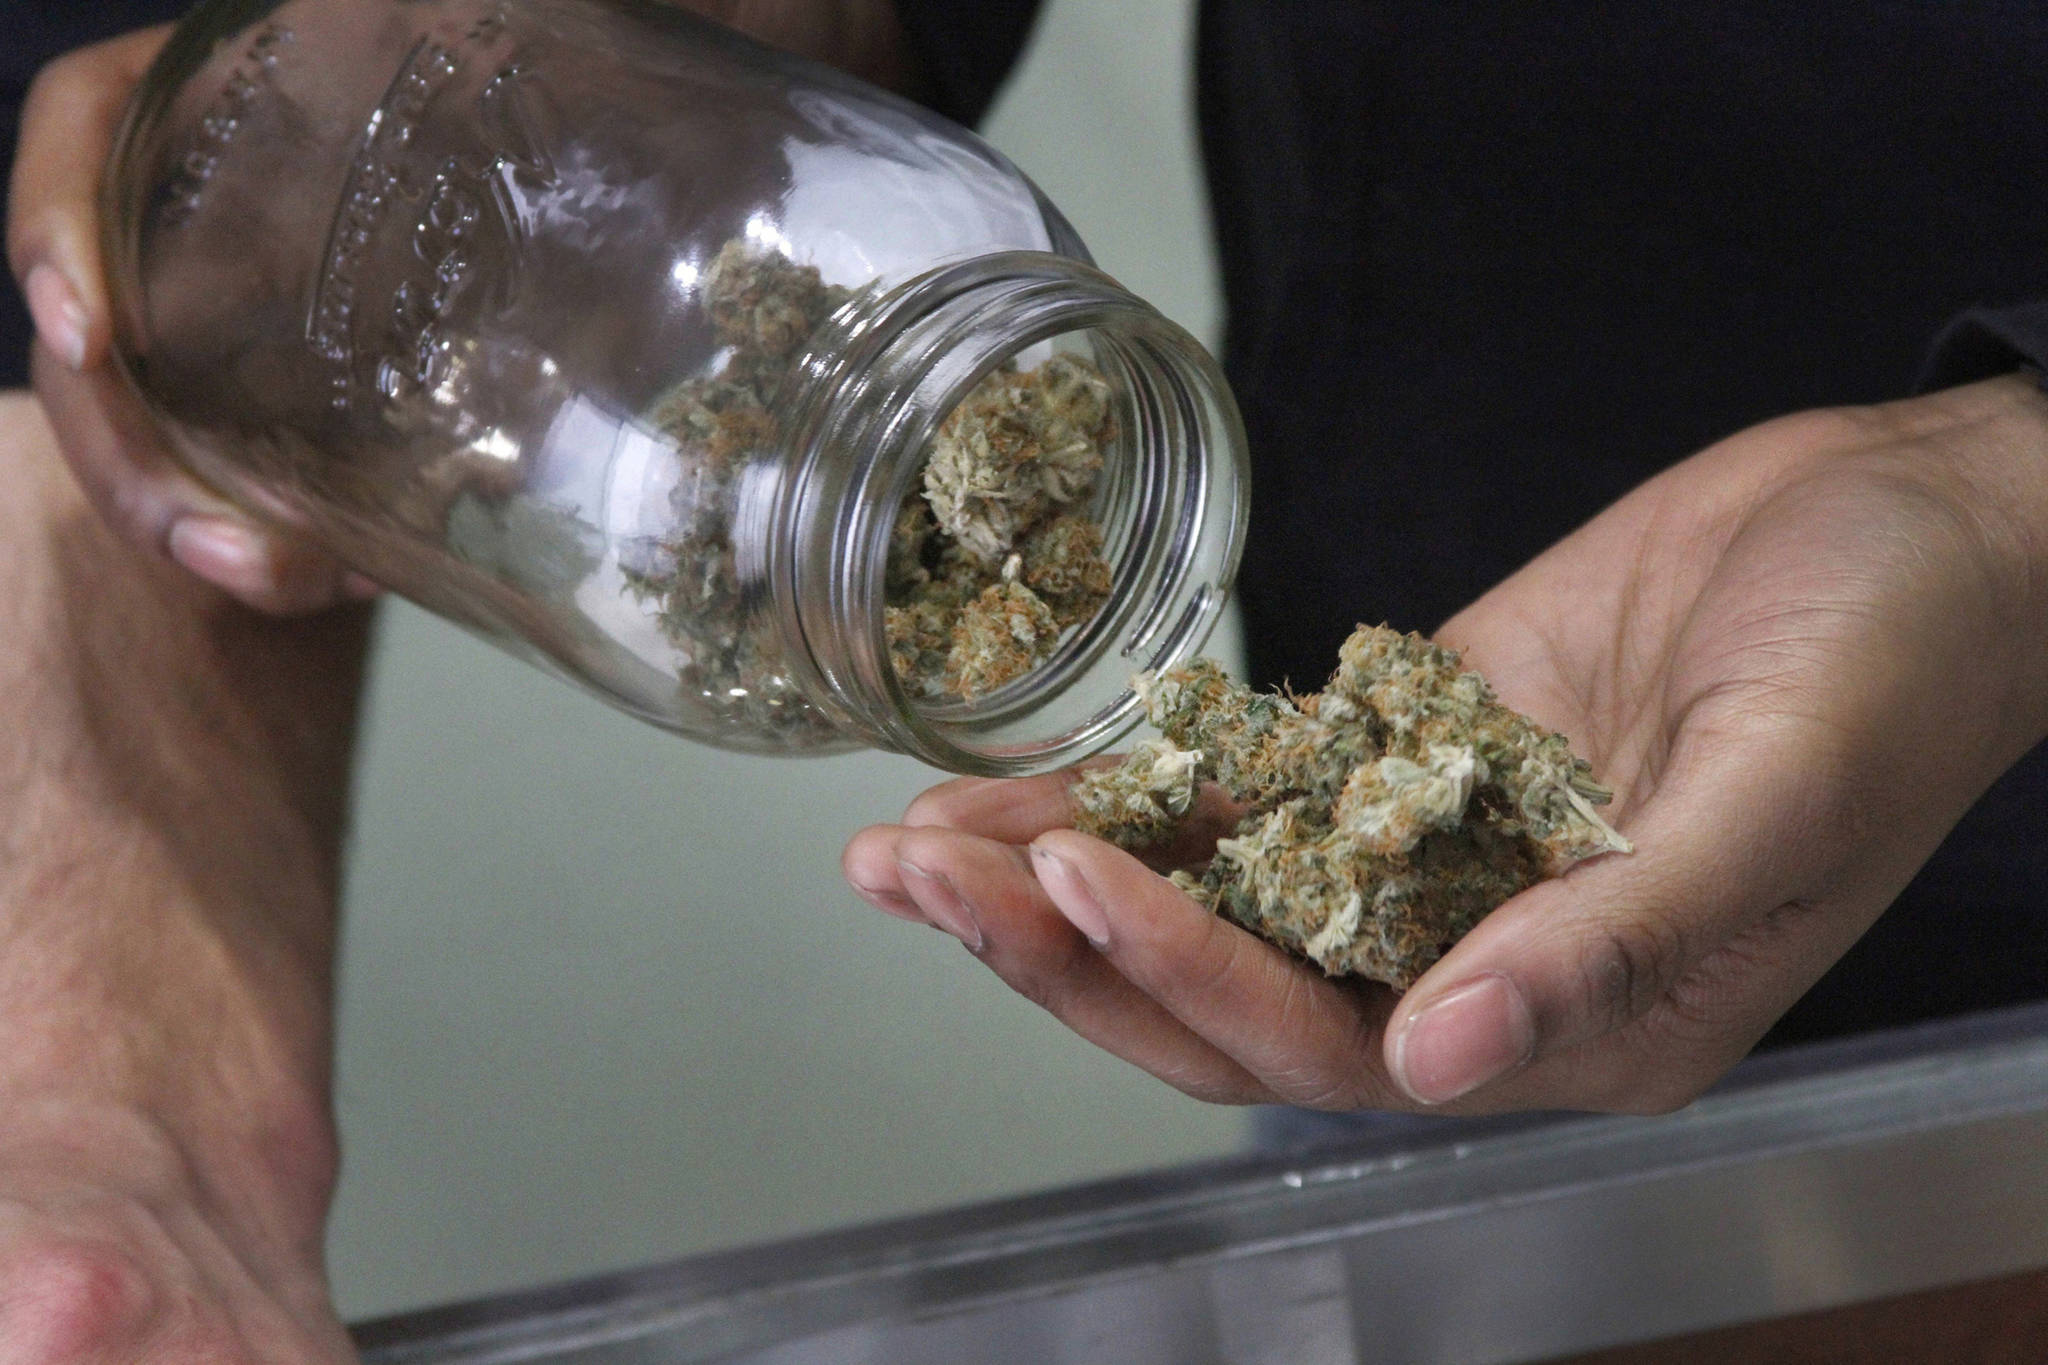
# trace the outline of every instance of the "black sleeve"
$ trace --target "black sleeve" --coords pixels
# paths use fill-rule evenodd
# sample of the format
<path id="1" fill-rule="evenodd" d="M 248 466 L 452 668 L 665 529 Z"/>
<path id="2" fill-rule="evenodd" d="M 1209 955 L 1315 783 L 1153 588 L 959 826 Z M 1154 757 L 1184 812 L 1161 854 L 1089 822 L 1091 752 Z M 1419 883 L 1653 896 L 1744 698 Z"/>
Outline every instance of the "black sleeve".
<path id="1" fill-rule="evenodd" d="M 34 74 L 44 63 L 69 50 L 133 29 L 176 18 L 188 5 L 188 0 L 99 0 L 94 4 L 0 5 L 0 13 L 6 14 L 6 36 L 0 40 L 0 211 L 5 209 L 6 188 L 17 140 L 20 105 Z M 21 386 L 27 382 L 27 358 L 32 326 L 14 282 L 0 274 L 0 388 Z"/>
<path id="2" fill-rule="evenodd" d="M 1944 388 L 1994 376 L 2027 365 L 2041 377 L 2044 389 L 2048 389 L 2048 298 L 2005 307 L 1972 309 L 1951 320 L 1936 338 L 1919 386 L 1922 391 Z"/>
<path id="3" fill-rule="evenodd" d="M 895 0 L 900 23 L 930 86 L 926 101 L 943 114 L 970 126 L 982 119 L 1023 49 L 1038 9 L 1038 0 Z"/>

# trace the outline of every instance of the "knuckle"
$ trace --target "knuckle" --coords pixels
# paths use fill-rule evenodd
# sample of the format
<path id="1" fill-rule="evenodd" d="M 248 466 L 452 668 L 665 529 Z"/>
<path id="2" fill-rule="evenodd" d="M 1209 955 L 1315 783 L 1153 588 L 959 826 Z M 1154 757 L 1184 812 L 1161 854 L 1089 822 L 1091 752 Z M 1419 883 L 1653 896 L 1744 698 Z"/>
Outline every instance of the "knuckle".
<path id="1" fill-rule="evenodd" d="M 1191 1002 L 1220 1000 L 1227 1003 L 1234 1001 L 1243 966 L 1243 952 L 1253 941 L 1248 935 L 1217 917 L 1205 921 L 1184 963 L 1175 964 L 1175 980 L 1159 984 L 1172 987 L 1174 993 Z"/>
<path id="2" fill-rule="evenodd" d="M 1033 1005 L 1057 1017 L 1064 1018 L 1069 988 L 1058 973 L 1045 971 L 1037 965 L 993 949 L 992 945 L 981 954 L 983 961 L 1017 994 Z"/>
<path id="3" fill-rule="evenodd" d="M 1219 1064 L 1211 1057 L 1177 1056 L 1167 1060 L 1148 1060 L 1139 1064 L 1151 1075 L 1191 1098 L 1205 1103 L 1225 1105 L 1244 1105 L 1271 1101 L 1276 1097 L 1251 1077 L 1229 1064 Z"/>
<path id="4" fill-rule="evenodd" d="M 59 56 L 45 63 L 35 72 L 23 96 L 22 117 L 24 123 L 30 123 L 47 112 L 52 101 L 61 97 L 64 92 L 78 83 L 87 65 L 83 51 L 72 51 Z"/>
<path id="5" fill-rule="evenodd" d="M 1287 1103 L 1302 1108 L 1335 1113 L 1349 1113 L 1377 1106 L 1379 1097 L 1374 1088 L 1356 1076 L 1331 1074 L 1318 1068 L 1306 1068 L 1298 1071 L 1272 1076 L 1268 1081 L 1270 1088 Z"/>
<path id="6" fill-rule="evenodd" d="M 25 288 L 27 276 L 42 248 L 43 229 L 41 224 L 17 208 L 10 206 L 5 213 L 5 233 L 4 248 L 7 264 L 19 287 Z"/>
<path id="7" fill-rule="evenodd" d="M 46 61 L 33 76 L 24 99 L 24 122 L 29 111 L 43 111 L 53 102 L 69 103 L 83 99 L 98 103 L 107 102 L 115 96 L 125 96 L 126 90 L 140 75 L 139 53 L 145 44 L 152 53 L 160 39 L 147 32 L 135 32 L 73 49 Z"/>
<path id="8" fill-rule="evenodd" d="M 1271 1102 L 1273 1097 L 1246 1081 L 1210 1075 L 1206 1072 L 1196 1073 L 1171 1067 L 1160 1067 L 1153 1070 L 1155 1076 L 1190 1098 L 1206 1104 L 1240 1106 Z"/>
<path id="9" fill-rule="evenodd" d="M 1797 449 L 1827 451 L 1850 449 L 1882 442 L 1890 438 L 1896 423 L 1883 405 L 1840 405 L 1796 412 L 1773 418 L 1756 428 Z"/>
<path id="10" fill-rule="evenodd" d="M 162 1306 L 153 1282 L 137 1259 L 117 1248 L 76 1238 L 57 1238 L 26 1245 L 0 1257 L 0 1339 L 10 1343 L 9 1365 L 41 1365 L 124 1356 L 150 1333 Z"/>
<path id="11" fill-rule="evenodd" d="M 1589 1069 L 1600 1079 L 1582 1093 L 1580 1107 L 1641 1116 L 1658 1116 L 1681 1110 L 1698 1099 L 1746 1054 L 1766 1025 L 1742 1006 L 1738 997 L 1718 988 L 1708 991 L 1716 999 L 1687 1001 L 1693 987 L 1682 982 L 1653 1010 L 1619 1037 L 1602 1040 L 1594 1049 L 1601 1060 Z"/>
<path id="12" fill-rule="evenodd" d="M 1383 1103 L 1386 1095 L 1371 1073 L 1371 1059 L 1377 1052 L 1371 1028 L 1355 1014 L 1341 1011 L 1334 1017 L 1308 977 L 1291 969 L 1286 975 L 1275 1013 L 1275 1040 L 1288 1051 L 1258 1071 L 1262 1079 L 1279 1097 L 1299 1107 L 1334 1112 L 1349 1112 Z"/>
<path id="13" fill-rule="evenodd" d="M 902 822 L 905 826 L 952 828 L 957 820 L 954 797 L 955 791 L 954 784 L 948 783 L 925 790 L 914 799 L 906 809 Z"/>
<path id="14" fill-rule="evenodd" d="M 1045 936 L 1025 935 L 1023 944 L 989 938 L 978 955 L 1012 990 L 1034 1005 L 1069 1024 L 1078 1017 L 1089 995 L 1096 987 L 1088 968 L 1100 960 L 1095 950 L 1070 933 Z"/>
<path id="15" fill-rule="evenodd" d="M 1670 991 L 1684 957 L 1682 933 L 1666 917 L 1653 913 L 1608 919 L 1593 930 L 1580 966 L 1580 991 L 1584 1031 L 1593 1034 L 1613 1033 L 1647 1014 Z"/>

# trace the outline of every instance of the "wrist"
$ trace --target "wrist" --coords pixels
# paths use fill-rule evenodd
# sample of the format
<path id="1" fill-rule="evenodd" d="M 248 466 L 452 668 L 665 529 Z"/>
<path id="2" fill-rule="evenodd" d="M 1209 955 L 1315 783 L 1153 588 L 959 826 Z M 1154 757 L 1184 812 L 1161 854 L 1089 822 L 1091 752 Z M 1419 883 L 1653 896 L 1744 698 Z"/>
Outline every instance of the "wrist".
<path id="1" fill-rule="evenodd" d="M 25 1145 L 60 1143 L 81 1166 L 210 1208 L 231 1222 L 295 1240 L 319 1236 L 337 1176 L 338 1149 L 331 1109 L 327 969 L 324 956 L 264 927 L 275 922 L 223 913 L 218 903 L 200 900 L 133 834 L 114 834 L 88 825 L 98 855 L 92 868 L 73 871 L 42 857 L 0 889 L 0 1111 L 0 1169 Z"/>
<path id="2" fill-rule="evenodd" d="M 261 1132 L 256 1114 L 239 1114 L 233 1127 L 162 1112 L 132 1099 L 90 1092 L 90 1087 L 75 1085 L 49 1090 L 0 1087 L 9 1118 L 0 1133 L 0 1206 L 13 1199 L 73 1198 L 135 1203 L 159 1211 L 192 1210 L 252 1264 L 318 1267 L 338 1169 L 332 1122 L 323 1106 L 283 1120 L 283 1106 L 270 1101 Z"/>
<path id="3" fill-rule="evenodd" d="M 1989 567 L 1985 577 L 1995 635 L 1984 642 L 1986 656 L 2014 681 L 2004 705 L 2020 751 L 2048 736 L 2048 397 L 2038 373 L 2025 369 L 1888 406 L 1905 423 L 1900 435 L 1923 457 L 1915 462 L 1931 493 L 1951 503 Z"/>

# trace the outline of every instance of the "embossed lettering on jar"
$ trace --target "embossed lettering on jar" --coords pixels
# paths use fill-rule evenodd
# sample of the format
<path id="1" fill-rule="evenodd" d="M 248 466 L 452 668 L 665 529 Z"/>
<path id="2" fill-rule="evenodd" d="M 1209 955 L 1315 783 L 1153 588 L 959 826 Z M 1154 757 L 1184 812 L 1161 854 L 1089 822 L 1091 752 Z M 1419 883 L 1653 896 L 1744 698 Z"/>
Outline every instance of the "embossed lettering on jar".
<path id="1" fill-rule="evenodd" d="M 659 4 L 594 0 L 210 0 L 182 24 L 139 92 L 107 177 L 110 266 L 122 363 L 196 475 L 260 515 L 314 535 L 367 575 L 661 726 L 717 745 L 782 753 L 887 746 L 963 772 L 1031 772 L 1104 746 L 1136 717 L 1129 676 L 1186 659 L 1213 625 L 1239 557 L 1245 494 L 1243 436 L 1220 373 L 1194 340 L 1092 266 L 1076 234 L 1020 171 L 968 132 L 893 96 Z"/>

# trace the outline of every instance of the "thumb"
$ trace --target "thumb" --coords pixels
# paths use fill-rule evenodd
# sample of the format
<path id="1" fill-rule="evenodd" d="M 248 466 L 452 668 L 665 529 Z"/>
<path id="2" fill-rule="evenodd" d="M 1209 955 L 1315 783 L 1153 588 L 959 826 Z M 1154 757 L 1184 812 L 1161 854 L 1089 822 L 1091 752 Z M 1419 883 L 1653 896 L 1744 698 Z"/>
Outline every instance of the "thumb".
<path id="1" fill-rule="evenodd" d="M 1762 751 L 1747 743 L 1709 761 L 1675 764 L 1655 793 L 1622 823 L 1638 851 L 1596 859 L 1518 896 L 1490 915 L 1410 989 L 1390 1019 L 1385 1045 L 1389 1074 L 1420 1104 L 1441 1105 L 1485 1089 L 1481 1104 L 1663 1111 L 1689 1101 L 1743 1055 L 1874 919 L 1880 898 L 1864 914 L 1816 895 L 1845 854 L 1851 823 L 1839 814 L 1840 793 L 1798 744 Z"/>
<path id="2" fill-rule="evenodd" d="M 7 255 L 41 335 L 54 355 L 75 371 L 99 363 L 110 335 L 99 240 L 99 189 L 102 170 L 132 92 L 170 32 L 168 25 L 129 34 L 69 53 L 44 67 L 30 87 L 21 110 L 19 143 L 9 187 Z"/>

